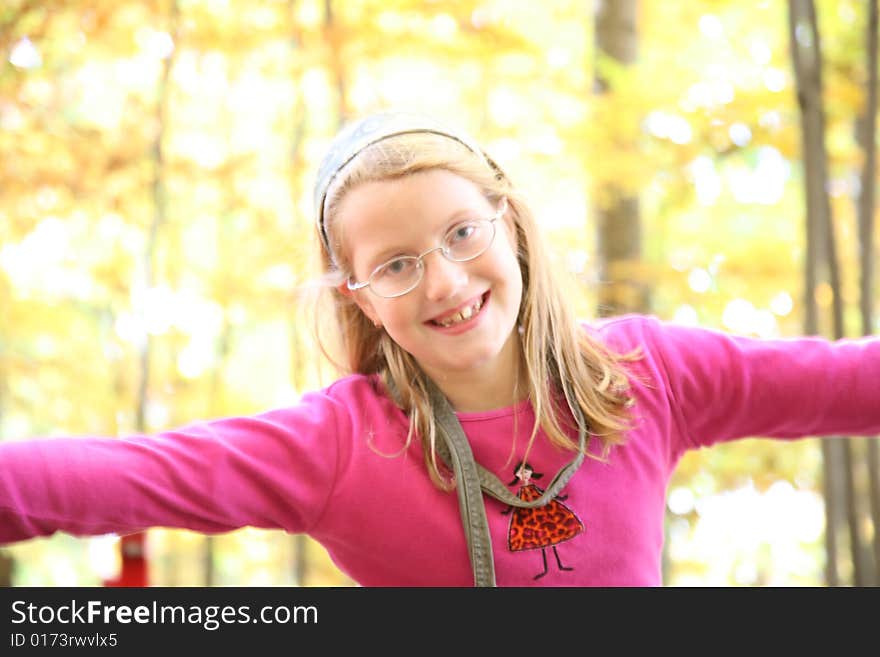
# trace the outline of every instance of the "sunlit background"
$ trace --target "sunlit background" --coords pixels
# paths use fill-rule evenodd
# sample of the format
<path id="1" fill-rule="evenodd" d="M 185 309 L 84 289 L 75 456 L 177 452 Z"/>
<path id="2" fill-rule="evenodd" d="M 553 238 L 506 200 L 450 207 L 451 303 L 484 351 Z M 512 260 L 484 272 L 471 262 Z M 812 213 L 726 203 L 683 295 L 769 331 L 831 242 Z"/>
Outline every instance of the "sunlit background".
<path id="1" fill-rule="evenodd" d="M 510 0 L 311 0 L 47 1 L 39 5 L 13 0 L 0 8 L 0 406 L 0 438 L 7 440 L 59 435 L 119 435 L 168 429 L 196 419 L 250 413 L 295 402 L 301 393 L 332 381 L 333 372 L 320 360 L 297 288 L 316 273 L 310 185 L 323 151 L 344 119 L 384 108 L 424 110 L 470 131 L 528 195 L 555 253 L 576 282 L 571 301 L 585 319 L 597 315 L 596 212 L 612 189 L 638 196 L 643 230 L 642 278 L 650 284 L 651 312 L 663 318 L 765 338 L 803 332 L 804 207 L 798 117 L 783 1 L 640 2 L 637 26 L 639 60 L 628 67 L 596 64 L 593 2 Z M 685 457 L 669 490 L 665 583 L 672 585 L 814 585 L 822 583 L 824 515 L 820 449 L 815 439 L 786 444 L 751 439 Z M 857 308 L 855 208 L 860 160 L 852 124 L 865 99 L 861 76 L 866 2 L 819 2 L 826 58 L 831 194 L 843 271 L 842 300 Z M 278 532 L 246 529 L 212 539 L 212 583 L 224 585 L 349 585 L 317 543 Z M 119 567 L 118 538 L 55 536 L 2 549 L 14 559 L 16 585 L 93 585 L 114 577 Z M 151 584 L 198 585 L 206 582 L 204 535 L 156 529 L 147 534 Z M 821 310 L 832 304 L 831 288 L 820 286 L 815 296 Z M 601 73 L 609 87 L 601 94 L 594 83 Z M 857 319 L 851 310 L 846 325 L 857 333 Z"/>

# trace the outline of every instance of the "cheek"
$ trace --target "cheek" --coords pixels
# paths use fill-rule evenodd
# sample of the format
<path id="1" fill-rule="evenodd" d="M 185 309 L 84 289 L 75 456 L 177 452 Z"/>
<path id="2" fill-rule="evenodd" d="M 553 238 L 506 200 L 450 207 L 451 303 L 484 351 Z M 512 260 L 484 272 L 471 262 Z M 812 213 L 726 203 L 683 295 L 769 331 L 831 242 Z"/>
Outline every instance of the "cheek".
<path id="1" fill-rule="evenodd" d="M 508 270 L 515 270 L 521 279 L 520 265 L 518 254 L 518 243 L 516 237 L 515 228 L 508 221 L 503 224 L 504 230 L 502 231 L 503 239 L 503 258 Z"/>
<path id="2" fill-rule="evenodd" d="M 498 265 L 498 269 L 502 274 L 509 287 L 513 290 L 521 294 L 522 290 L 522 275 L 521 266 L 516 252 L 512 247 L 505 245 L 504 251 L 499 256 Z"/>
<path id="3" fill-rule="evenodd" d="M 415 310 L 412 306 L 411 299 L 405 299 L 405 297 L 397 297 L 390 302 L 376 303 L 374 306 L 376 314 L 379 320 L 392 336 L 402 327 L 411 324 L 415 315 Z"/>
<path id="4" fill-rule="evenodd" d="M 512 250 L 516 253 L 518 244 L 516 228 L 513 221 L 506 217 L 502 225 L 504 228 L 504 234 L 508 244 Z"/>
<path id="5" fill-rule="evenodd" d="M 522 309 L 522 304 L 524 289 L 520 264 L 515 253 L 509 253 L 505 260 L 505 272 L 504 276 L 509 295 L 510 312 L 514 315 L 514 319 L 519 316 Z"/>
<path id="6" fill-rule="evenodd" d="M 379 321 L 379 314 L 369 298 L 366 297 L 363 291 L 354 292 L 354 300 L 362 312 L 369 320 L 375 324 L 378 319 Z"/>

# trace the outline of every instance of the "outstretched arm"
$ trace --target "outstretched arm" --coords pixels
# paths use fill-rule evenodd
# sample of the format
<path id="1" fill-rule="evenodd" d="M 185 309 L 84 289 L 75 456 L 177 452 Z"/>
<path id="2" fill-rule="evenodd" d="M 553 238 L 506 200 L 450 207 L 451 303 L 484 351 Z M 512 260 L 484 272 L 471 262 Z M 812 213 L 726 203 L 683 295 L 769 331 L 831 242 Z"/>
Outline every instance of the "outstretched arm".
<path id="1" fill-rule="evenodd" d="M 152 436 L 136 436 L 125 438 L 59 438 L 0 443 L 0 544 L 63 531 L 77 535 L 132 532 L 154 526 L 184 528 L 211 533 L 229 531 L 246 525 L 306 532 L 321 514 L 332 486 L 336 467 L 337 435 L 346 416 L 336 401 L 321 393 L 309 394 L 295 407 L 271 411 L 252 417 L 231 418 L 198 423 Z"/>
<path id="2" fill-rule="evenodd" d="M 657 372 L 671 396 L 672 417 L 692 446 L 702 446 L 746 436 L 781 438 L 832 435 L 870 435 L 880 432 L 880 339 L 875 337 L 834 342 L 818 338 L 801 338 L 760 340 L 734 336 L 711 330 L 697 329 L 652 321 L 646 324 L 646 342 L 659 355 Z"/>

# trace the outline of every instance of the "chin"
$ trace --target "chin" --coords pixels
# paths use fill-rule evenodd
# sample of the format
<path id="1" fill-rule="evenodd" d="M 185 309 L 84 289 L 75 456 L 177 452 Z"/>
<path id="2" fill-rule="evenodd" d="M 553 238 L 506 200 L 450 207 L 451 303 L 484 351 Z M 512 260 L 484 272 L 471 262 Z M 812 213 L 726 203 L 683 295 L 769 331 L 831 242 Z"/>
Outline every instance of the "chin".
<path id="1" fill-rule="evenodd" d="M 445 359 L 441 362 L 436 362 L 431 364 L 432 369 L 443 371 L 456 372 L 462 372 L 475 371 L 493 363 L 501 354 L 503 348 L 497 348 L 493 349 L 488 349 L 479 353 L 463 355 L 463 353 L 456 358 Z"/>

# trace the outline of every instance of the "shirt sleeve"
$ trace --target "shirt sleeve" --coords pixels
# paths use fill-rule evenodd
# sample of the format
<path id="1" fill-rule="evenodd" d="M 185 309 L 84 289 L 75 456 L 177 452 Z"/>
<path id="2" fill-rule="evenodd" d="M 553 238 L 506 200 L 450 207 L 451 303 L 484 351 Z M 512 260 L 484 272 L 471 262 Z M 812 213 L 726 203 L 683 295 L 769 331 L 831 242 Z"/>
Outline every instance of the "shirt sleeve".
<path id="1" fill-rule="evenodd" d="M 647 322 L 645 336 L 649 351 L 655 352 L 660 362 L 658 369 L 670 397 L 671 411 L 681 433 L 693 448 L 744 437 L 767 437 L 788 438 L 837 435 L 872 435 L 880 433 L 880 339 L 873 337 L 832 341 L 820 338 L 756 339 L 730 335 L 718 331 L 667 324 L 653 319 Z"/>
<path id="2" fill-rule="evenodd" d="M 318 520 L 332 489 L 336 470 L 339 432 L 347 430 L 347 415 L 340 404 L 325 393 L 310 393 L 295 406 L 248 417 L 229 418 L 197 423 L 156 435 L 121 438 L 53 438 L 0 443 L 0 544 L 63 531 L 74 535 L 125 534 L 151 527 L 184 528 L 213 534 L 247 526 L 305 532 Z"/>

